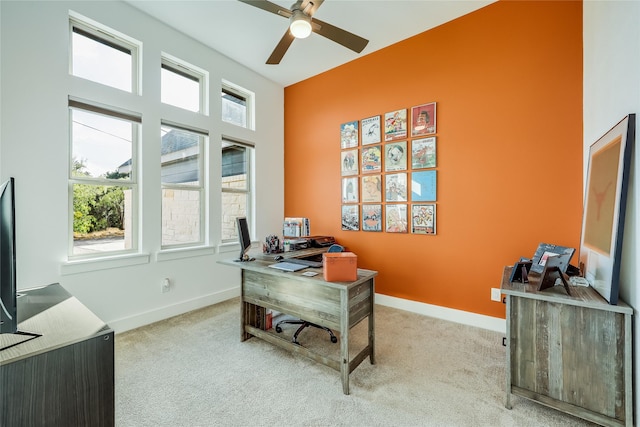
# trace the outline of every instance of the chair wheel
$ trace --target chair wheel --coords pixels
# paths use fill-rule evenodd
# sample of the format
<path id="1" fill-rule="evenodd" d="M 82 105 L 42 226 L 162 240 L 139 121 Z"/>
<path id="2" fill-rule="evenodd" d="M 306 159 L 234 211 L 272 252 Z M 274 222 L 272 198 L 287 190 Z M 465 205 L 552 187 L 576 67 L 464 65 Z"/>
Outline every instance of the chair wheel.
<path id="1" fill-rule="evenodd" d="M 337 343 L 338 340 L 337 337 L 333 336 L 330 338 L 332 343 Z"/>
<path id="2" fill-rule="evenodd" d="M 277 333 L 281 333 L 282 332 L 282 328 L 280 326 L 276 326 L 275 328 Z"/>

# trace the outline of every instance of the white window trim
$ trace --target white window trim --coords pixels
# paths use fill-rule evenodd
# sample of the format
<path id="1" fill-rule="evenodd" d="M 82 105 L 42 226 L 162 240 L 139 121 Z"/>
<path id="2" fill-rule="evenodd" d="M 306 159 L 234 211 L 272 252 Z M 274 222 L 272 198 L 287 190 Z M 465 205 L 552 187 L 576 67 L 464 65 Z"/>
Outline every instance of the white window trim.
<path id="1" fill-rule="evenodd" d="M 209 108 L 210 104 L 209 99 L 209 72 L 194 65 L 188 63 L 176 57 L 162 51 L 161 56 L 161 66 L 164 65 L 179 72 L 190 76 L 199 82 L 199 91 L 200 105 L 198 113 L 207 116 L 209 115 Z"/>
<path id="2" fill-rule="evenodd" d="M 233 188 L 225 188 L 221 187 L 221 195 L 224 193 L 247 194 L 247 199 L 246 214 L 249 227 L 250 235 L 255 237 L 255 213 L 254 209 L 255 203 L 255 185 L 254 174 L 255 152 L 255 147 L 253 143 L 238 140 L 238 139 L 223 135 L 221 139 L 221 143 L 227 143 L 231 145 L 240 146 L 249 149 L 247 157 L 247 178 L 248 188 L 245 190 L 240 190 Z M 227 252 L 229 251 L 221 249 L 228 246 L 237 247 L 239 243 L 238 238 L 234 239 L 221 239 L 219 244 L 220 252 Z M 222 222 L 219 226 L 222 227 Z"/>
<path id="3" fill-rule="evenodd" d="M 246 129 L 253 130 L 255 131 L 255 93 L 222 78 L 221 84 L 221 88 L 220 93 L 224 90 L 231 92 L 239 97 L 244 98 L 246 103 Z"/>

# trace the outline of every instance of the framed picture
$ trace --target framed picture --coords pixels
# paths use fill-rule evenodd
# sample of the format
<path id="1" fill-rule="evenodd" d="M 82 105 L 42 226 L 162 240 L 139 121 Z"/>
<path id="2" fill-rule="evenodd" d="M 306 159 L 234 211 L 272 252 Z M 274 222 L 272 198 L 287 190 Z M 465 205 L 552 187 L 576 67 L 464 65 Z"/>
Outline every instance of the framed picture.
<path id="1" fill-rule="evenodd" d="M 436 235 L 436 204 L 413 204 L 411 214 L 411 231 L 413 234 Z"/>
<path id="2" fill-rule="evenodd" d="M 358 121 L 354 121 L 342 124 L 341 124 L 340 128 L 341 148 L 342 149 L 357 147 L 358 145 Z"/>
<path id="3" fill-rule="evenodd" d="M 361 120 L 361 133 L 362 145 L 368 145 L 381 142 L 381 136 L 380 115 L 375 116 Z"/>
<path id="4" fill-rule="evenodd" d="M 532 263 L 529 272 L 542 273 L 549 258 L 553 257 L 557 257 L 556 261 L 558 261 L 557 266 L 562 267 L 561 270 L 564 274 L 576 249 L 545 243 L 540 243 L 532 259 Z"/>
<path id="5" fill-rule="evenodd" d="M 423 171 L 413 172 L 411 175 L 411 200 L 415 202 L 418 201 L 436 201 L 437 179 L 436 170 L 431 170 L 427 171 Z"/>
<path id="6" fill-rule="evenodd" d="M 436 166 L 436 136 L 427 138 L 412 140 L 411 145 L 411 156 L 412 168 L 415 169 L 431 168 Z"/>
<path id="7" fill-rule="evenodd" d="M 385 185 L 385 201 L 390 202 L 407 201 L 407 173 L 396 173 L 394 174 L 387 174 L 385 177 L 386 180 Z"/>
<path id="8" fill-rule="evenodd" d="M 362 207 L 362 231 L 382 231 L 382 204 L 363 204 Z"/>
<path id="9" fill-rule="evenodd" d="M 407 109 L 402 109 L 385 113 L 385 141 L 389 141 L 406 138 L 407 136 Z"/>
<path id="10" fill-rule="evenodd" d="M 385 207 L 385 231 L 392 233 L 407 233 L 407 205 L 403 204 L 386 204 Z"/>
<path id="11" fill-rule="evenodd" d="M 384 163 L 385 167 L 385 171 L 407 170 L 407 141 L 402 141 L 400 142 L 394 142 L 385 144 L 384 148 L 385 154 L 385 159 Z"/>
<path id="12" fill-rule="evenodd" d="M 358 177 L 353 177 L 349 178 L 342 178 L 342 203 L 357 203 L 359 200 L 358 181 Z"/>
<path id="13" fill-rule="evenodd" d="M 359 165 L 358 158 L 359 156 L 358 149 L 349 150 L 341 151 L 341 176 L 358 175 L 358 170 Z"/>
<path id="14" fill-rule="evenodd" d="M 632 148 L 635 138 L 635 114 L 629 114 L 599 139 L 590 146 L 583 215 L 580 254 L 580 266 L 586 280 L 611 304 L 617 304 L 618 300 L 621 256 Z"/>
<path id="15" fill-rule="evenodd" d="M 381 196 L 382 186 L 381 175 L 368 175 L 361 178 L 362 182 L 362 196 L 361 198 L 363 203 L 378 202 L 382 202 L 382 194 Z"/>
<path id="16" fill-rule="evenodd" d="M 436 134 L 436 102 L 429 103 L 417 106 L 411 108 L 411 136 L 414 137 L 423 135 Z"/>
<path id="17" fill-rule="evenodd" d="M 342 205 L 342 230 L 355 231 L 359 231 L 359 211 L 358 213 L 359 205 Z"/>
<path id="18" fill-rule="evenodd" d="M 370 173 L 381 172 L 381 148 L 380 144 L 375 146 L 363 147 L 361 151 L 362 156 L 361 167 L 363 173 Z"/>

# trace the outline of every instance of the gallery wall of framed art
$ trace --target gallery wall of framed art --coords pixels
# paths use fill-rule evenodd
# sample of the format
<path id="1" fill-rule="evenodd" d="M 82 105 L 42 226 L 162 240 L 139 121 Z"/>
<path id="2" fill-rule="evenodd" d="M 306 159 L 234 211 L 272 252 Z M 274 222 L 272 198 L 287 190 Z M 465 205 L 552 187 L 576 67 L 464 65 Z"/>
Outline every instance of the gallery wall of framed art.
<path id="1" fill-rule="evenodd" d="M 436 153 L 436 101 L 407 108 L 388 111 L 381 114 L 347 122 L 340 125 L 341 170 L 342 180 L 341 196 L 342 204 L 341 210 L 342 230 L 353 231 L 399 233 L 408 233 L 422 235 L 436 235 L 437 170 Z"/>

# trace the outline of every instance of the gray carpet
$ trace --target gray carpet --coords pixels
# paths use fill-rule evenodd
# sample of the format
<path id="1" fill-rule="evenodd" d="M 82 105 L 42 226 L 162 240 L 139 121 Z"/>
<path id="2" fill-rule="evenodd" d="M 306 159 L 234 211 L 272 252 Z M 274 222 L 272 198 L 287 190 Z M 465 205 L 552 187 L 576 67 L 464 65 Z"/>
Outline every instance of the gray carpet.
<path id="1" fill-rule="evenodd" d="M 504 408 L 505 354 L 501 334 L 381 306 L 376 306 L 376 365 L 371 365 L 367 359 L 350 375 L 350 395 L 343 395 L 338 372 L 254 338 L 240 343 L 239 302 L 238 298 L 134 330 L 116 335 L 116 426 L 467 426 L 589 426 L 593 424 L 518 397 L 512 397 L 513 410 Z M 337 356 L 338 344 L 331 344 L 325 331 L 308 328 L 300 336 L 301 344 Z M 354 349 L 366 342 L 366 321 L 355 327 L 352 337 Z M 297 327 L 289 325 L 282 334 L 291 335 Z"/>

